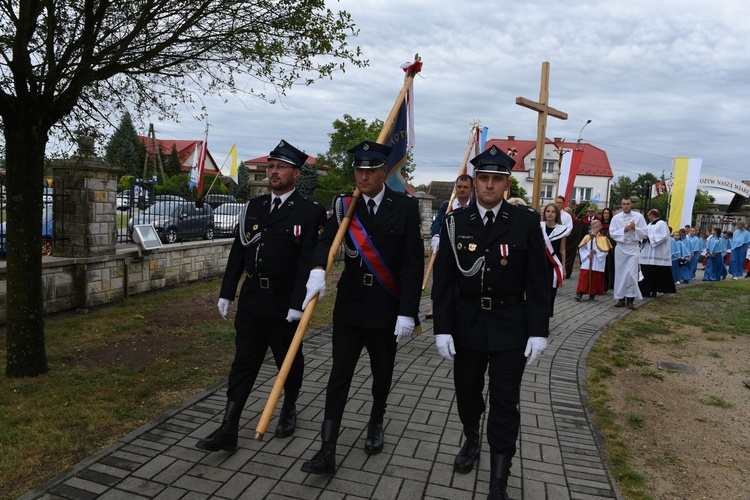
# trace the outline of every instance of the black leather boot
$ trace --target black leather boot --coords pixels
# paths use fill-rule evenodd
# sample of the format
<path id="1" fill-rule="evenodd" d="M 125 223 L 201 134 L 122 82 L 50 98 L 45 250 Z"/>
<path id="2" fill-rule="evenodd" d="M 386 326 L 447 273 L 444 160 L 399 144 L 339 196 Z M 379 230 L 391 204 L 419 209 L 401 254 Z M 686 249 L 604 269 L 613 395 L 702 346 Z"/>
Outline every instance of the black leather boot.
<path id="1" fill-rule="evenodd" d="M 283 438 L 290 436 L 294 433 L 296 426 L 296 414 L 297 416 L 295 401 L 285 401 L 285 402 L 281 410 L 275 433 L 276 437 Z"/>
<path id="2" fill-rule="evenodd" d="M 494 453 L 491 453 L 491 465 L 490 488 L 488 496 L 488 500 L 510 500 L 507 490 L 508 479 L 510 475 L 511 461 L 511 456 Z"/>
<path id="3" fill-rule="evenodd" d="M 217 451 L 235 451 L 237 448 L 239 422 L 243 407 L 234 401 L 228 401 L 222 423 L 218 429 L 210 434 L 205 438 L 198 441 L 195 446 L 200 449 L 212 452 Z"/>
<path id="4" fill-rule="evenodd" d="M 368 426 L 368 432 L 364 449 L 367 454 L 378 454 L 383 450 L 384 442 L 384 432 L 382 420 L 378 422 L 371 420 Z"/>
<path id="5" fill-rule="evenodd" d="M 325 420 L 322 425 L 321 438 L 322 442 L 321 449 L 313 456 L 312 460 L 305 462 L 301 467 L 301 471 L 314 474 L 334 474 L 336 467 L 335 459 L 336 447 L 340 424 L 340 421 L 329 420 Z"/>
<path id="6" fill-rule="evenodd" d="M 480 453 L 480 445 L 479 426 L 477 425 L 470 429 L 466 428 L 464 430 L 465 439 L 462 448 L 456 456 L 454 462 L 454 471 L 461 473 L 467 473 L 474 469 L 475 464 L 478 460 Z"/>

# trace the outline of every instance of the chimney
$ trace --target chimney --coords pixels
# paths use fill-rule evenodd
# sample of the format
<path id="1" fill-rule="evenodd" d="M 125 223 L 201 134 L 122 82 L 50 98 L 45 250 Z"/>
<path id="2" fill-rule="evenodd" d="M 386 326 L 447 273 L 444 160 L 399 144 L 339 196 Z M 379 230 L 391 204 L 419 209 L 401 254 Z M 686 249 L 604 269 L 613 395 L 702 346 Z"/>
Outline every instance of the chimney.
<path id="1" fill-rule="evenodd" d="M 513 141 L 515 140 L 515 136 L 508 135 L 508 139 L 506 140 Z"/>
<path id="2" fill-rule="evenodd" d="M 557 144 L 562 142 L 562 138 L 558 137 L 555 137 L 553 140 L 554 143 Z"/>

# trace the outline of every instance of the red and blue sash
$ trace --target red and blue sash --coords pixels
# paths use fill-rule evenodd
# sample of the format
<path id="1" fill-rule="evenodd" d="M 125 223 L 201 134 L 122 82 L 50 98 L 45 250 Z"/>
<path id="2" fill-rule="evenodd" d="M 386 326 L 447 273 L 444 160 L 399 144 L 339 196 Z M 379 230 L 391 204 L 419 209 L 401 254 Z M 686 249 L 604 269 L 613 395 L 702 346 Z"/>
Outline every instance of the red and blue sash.
<path id="1" fill-rule="evenodd" d="M 372 241 L 362 225 L 356 213 L 349 223 L 348 233 L 356 249 L 366 265 L 383 288 L 397 300 L 400 296 L 400 289 L 395 277 L 375 247 Z M 346 213 L 351 202 L 351 198 L 345 197 L 341 197 L 344 213 Z"/>

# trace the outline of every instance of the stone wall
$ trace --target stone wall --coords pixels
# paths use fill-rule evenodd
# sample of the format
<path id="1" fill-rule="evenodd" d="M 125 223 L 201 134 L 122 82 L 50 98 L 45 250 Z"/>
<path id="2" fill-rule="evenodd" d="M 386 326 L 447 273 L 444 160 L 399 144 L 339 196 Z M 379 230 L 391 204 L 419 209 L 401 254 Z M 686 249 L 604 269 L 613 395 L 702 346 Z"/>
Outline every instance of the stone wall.
<path id="1" fill-rule="evenodd" d="M 212 241 L 197 241 L 165 246 L 160 250 L 139 256 L 136 245 L 120 249 L 113 255 L 80 258 L 48 257 L 43 259 L 42 270 L 44 309 L 45 314 L 72 309 L 85 310 L 91 307 L 122 300 L 130 296 L 179 284 L 223 276 L 233 239 L 220 239 Z M 5 267 L 0 269 L 0 324 L 5 324 L 7 316 L 5 294 Z"/>

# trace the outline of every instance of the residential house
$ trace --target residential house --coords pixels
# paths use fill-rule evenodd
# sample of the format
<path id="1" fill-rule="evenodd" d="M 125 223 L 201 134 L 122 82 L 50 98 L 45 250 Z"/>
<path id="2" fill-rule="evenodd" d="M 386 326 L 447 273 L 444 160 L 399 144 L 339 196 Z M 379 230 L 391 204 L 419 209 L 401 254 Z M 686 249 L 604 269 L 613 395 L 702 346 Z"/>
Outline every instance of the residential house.
<path id="1" fill-rule="evenodd" d="M 172 145 L 176 147 L 180 163 L 182 167 L 182 171 L 189 173 L 196 160 L 203 142 L 202 140 L 168 140 L 156 139 L 156 145 L 152 144 L 151 138 L 144 136 L 138 136 L 144 147 L 150 156 L 149 160 L 149 164 L 153 165 L 155 153 L 155 146 L 160 149 L 164 157 L 170 156 L 172 152 Z M 204 169 L 204 175 L 216 175 L 220 172 L 218 166 L 208 149 Z"/>
<path id="2" fill-rule="evenodd" d="M 583 151 L 581 163 L 574 184 L 571 200 L 587 201 L 600 193 L 599 209 L 608 206 L 610 185 L 613 178 L 613 173 L 606 152 L 590 144 L 581 142 L 579 146 Z M 494 145 L 504 151 L 512 154 L 516 163 L 512 171 L 512 175 L 526 192 L 530 201 L 533 192 L 535 160 L 537 155 L 536 140 L 519 140 L 514 136 L 508 136 L 507 139 L 491 139 L 486 142 L 486 149 Z M 560 138 L 555 138 L 551 141 L 545 138 L 543 157 L 540 202 L 542 206 L 554 201 L 558 191 L 558 184 L 560 173 L 561 150 L 569 153 L 578 146 L 576 142 L 567 142 Z"/>

